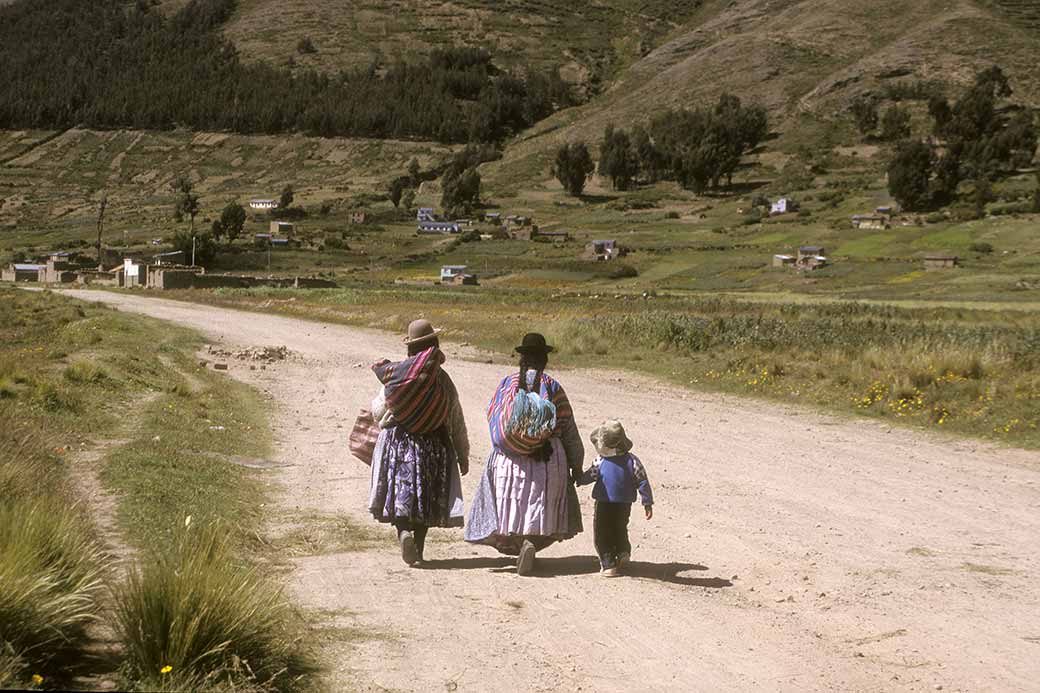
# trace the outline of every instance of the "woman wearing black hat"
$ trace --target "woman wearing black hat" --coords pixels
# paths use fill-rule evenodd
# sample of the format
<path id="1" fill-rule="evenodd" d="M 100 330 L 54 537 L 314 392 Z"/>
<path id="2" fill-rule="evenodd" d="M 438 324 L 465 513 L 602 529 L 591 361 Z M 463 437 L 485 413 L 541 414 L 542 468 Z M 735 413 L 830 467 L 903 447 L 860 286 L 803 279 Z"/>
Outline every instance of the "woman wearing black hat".
<path id="1" fill-rule="evenodd" d="M 373 455 L 369 508 L 376 520 L 393 525 L 397 530 L 403 560 L 411 566 L 421 565 L 428 527 L 461 527 L 463 523 L 463 506 L 460 475 L 468 472 L 469 441 L 457 391 L 450 377 L 441 367 L 445 357 L 439 348 L 438 331 L 426 320 L 416 320 L 409 325 L 406 339 L 408 359 L 397 363 L 382 361 L 372 367 L 383 385 L 372 404 L 372 414 L 381 429 Z"/>
<path id="2" fill-rule="evenodd" d="M 517 571 L 522 575 L 532 572 L 536 552 L 555 542 L 571 538 L 583 530 L 577 495 L 571 480 L 580 476 L 583 467 L 584 449 L 567 396 L 559 383 L 544 372 L 552 349 L 541 334 L 528 333 L 516 349 L 519 356 L 519 372 L 506 377 L 500 384 L 489 405 L 488 418 L 493 447 L 475 494 L 465 532 L 466 541 L 494 546 L 501 553 L 518 556 Z"/>

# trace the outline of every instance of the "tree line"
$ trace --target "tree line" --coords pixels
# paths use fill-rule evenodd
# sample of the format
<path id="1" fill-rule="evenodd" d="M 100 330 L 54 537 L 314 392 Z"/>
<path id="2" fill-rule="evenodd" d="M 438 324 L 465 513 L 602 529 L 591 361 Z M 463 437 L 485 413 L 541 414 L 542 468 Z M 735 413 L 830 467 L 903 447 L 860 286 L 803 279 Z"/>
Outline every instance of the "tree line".
<path id="1" fill-rule="evenodd" d="M 423 61 L 343 71 L 334 75 L 241 61 L 235 48 L 220 32 L 237 0 L 193 0 L 168 19 L 144 0 L 129 4 L 120 0 L 23 0 L 0 9 L 0 128 L 58 128 L 71 127 L 161 129 L 177 127 L 266 134 L 296 131 L 323 136 L 432 139 L 448 143 L 500 140 L 573 103 L 568 85 L 561 80 L 556 70 L 503 72 L 496 68 L 488 51 L 477 48 L 437 49 Z"/>
<path id="2" fill-rule="evenodd" d="M 932 121 L 932 137 L 925 139 L 904 138 L 896 145 L 888 169 L 889 189 L 894 198 L 907 210 L 922 210 L 952 202 L 961 181 L 974 181 L 977 211 L 981 212 L 990 194 L 990 183 L 1009 171 L 1029 165 L 1037 148 L 1038 138 L 1035 115 L 1031 110 L 1011 105 L 1002 107 L 999 100 L 1011 98 L 1013 92 L 1002 69 L 994 66 L 977 74 L 973 86 L 958 99 L 951 101 L 944 95 L 932 95 L 928 101 L 928 111 Z"/>
<path id="3" fill-rule="evenodd" d="M 627 190 L 634 184 L 673 180 L 696 192 L 719 188 L 724 180 L 729 186 L 742 157 L 755 149 L 768 134 L 768 115 L 764 107 L 756 104 L 744 105 L 739 97 L 724 93 L 713 107 L 668 110 L 654 117 L 648 125 L 638 124 L 627 131 L 611 124 L 606 127 L 600 149 L 599 174 L 609 179 L 616 190 Z M 581 195 L 587 178 L 596 168 L 584 142 L 564 144 L 557 150 L 552 172 L 571 195 Z"/>

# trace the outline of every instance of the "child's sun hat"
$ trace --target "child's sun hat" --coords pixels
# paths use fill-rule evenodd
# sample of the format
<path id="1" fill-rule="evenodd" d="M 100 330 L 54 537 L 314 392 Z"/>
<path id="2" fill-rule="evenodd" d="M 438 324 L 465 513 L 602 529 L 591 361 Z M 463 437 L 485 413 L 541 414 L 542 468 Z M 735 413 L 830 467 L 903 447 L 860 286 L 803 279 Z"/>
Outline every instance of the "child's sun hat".
<path id="1" fill-rule="evenodd" d="M 607 420 L 590 434 L 590 439 L 598 454 L 603 457 L 610 457 L 627 453 L 633 446 L 632 442 L 627 436 L 621 423 L 616 420 Z"/>

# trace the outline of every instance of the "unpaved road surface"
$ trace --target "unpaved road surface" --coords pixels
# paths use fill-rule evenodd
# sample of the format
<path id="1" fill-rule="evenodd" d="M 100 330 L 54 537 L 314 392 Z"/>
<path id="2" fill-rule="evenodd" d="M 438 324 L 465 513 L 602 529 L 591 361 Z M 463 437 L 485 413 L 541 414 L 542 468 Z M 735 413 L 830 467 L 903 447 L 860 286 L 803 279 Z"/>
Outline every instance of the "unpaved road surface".
<path id="1" fill-rule="evenodd" d="M 447 691 L 593 690 L 597 691 L 852 690 L 1038 691 L 1040 682 L 1040 462 L 1035 454 L 820 415 L 796 408 L 676 390 L 637 376 L 558 370 L 584 435 L 607 416 L 621 418 L 649 472 L 657 502 L 651 523 L 633 512 L 634 576 L 608 581 L 596 574 L 587 488 L 580 489 L 587 532 L 541 553 L 536 576 L 521 578 L 491 549 L 464 544 L 460 532 L 441 532 L 427 547 L 428 569 L 408 569 L 389 542 L 384 548 L 295 558 L 289 585 L 298 604 L 375 634 L 351 643 L 346 633 L 328 642 L 334 689 Z M 401 355 L 400 338 L 382 333 L 128 295 L 69 291 L 73 295 L 197 328 L 215 343 L 236 347 L 288 346 L 298 357 L 260 371 L 232 360 L 230 373 L 272 394 L 278 459 L 293 466 L 269 472 L 283 485 L 282 507 L 299 518 L 344 515 L 390 533 L 366 515 L 369 469 L 348 455 L 345 439 L 357 411 L 374 393 L 378 383 L 366 366 L 380 357 Z M 493 364 L 451 357 L 446 367 L 459 387 L 474 448 L 471 474 L 463 480 L 468 500 L 489 448 L 483 410 L 496 384 L 511 368 L 501 356 Z M 448 355 L 466 350 L 447 345 Z"/>

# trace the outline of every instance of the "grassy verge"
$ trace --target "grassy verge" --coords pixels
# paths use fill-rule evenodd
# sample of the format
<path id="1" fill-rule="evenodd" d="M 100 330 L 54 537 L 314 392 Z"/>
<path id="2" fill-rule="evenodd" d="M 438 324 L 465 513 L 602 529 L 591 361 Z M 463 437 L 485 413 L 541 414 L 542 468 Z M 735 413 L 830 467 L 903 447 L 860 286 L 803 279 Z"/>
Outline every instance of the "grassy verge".
<path id="1" fill-rule="evenodd" d="M 324 291 L 234 290 L 171 293 L 172 298 L 401 331 L 410 319 L 422 314 L 450 330 L 449 338 L 508 353 L 521 334 L 534 328 L 545 332 L 559 349 L 553 361 L 572 366 L 624 368 L 648 373 L 685 386 L 745 394 L 788 402 L 801 402 L 829 410 L 990 439 L 1030 448 L 1040 447 L 1040 316 L 1031 311 L 916 306 L 838 301 L 825 303 L 755 302 L 716 297 L 665 297 L 641 300 L 633 296 L 579 296 L 530 291 L 358 287 Z"/>
<path id="2" fill-rule="evenodd" d="M 222 455 L 264 456 L 270 441 L 259 394 L 218 374 L 194 368 L 199 338 L 187 330 L 54 295 L 0 288 L 0 549 L 0 686 L 46 687 L 68 685 L 90 660 L 87 625 L 98 620 L 120 634 L 124 688 L 289 690 L 307 686 L 308 658 L 298 636 L 298 621 L 276 585 L 259 574 L 256 567 L 264 558 L 256 538 L 266 488 L 261 476 L 220 459 Z M 77 499 L 76 465 L 85 464 L 76 451 L 100 447 L 101 482 L 116 493 L 120 538 L 135 547 L 137 560 L 126 573 L 110 566 L 100 549 L 91 518 Z"/>

